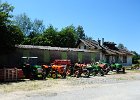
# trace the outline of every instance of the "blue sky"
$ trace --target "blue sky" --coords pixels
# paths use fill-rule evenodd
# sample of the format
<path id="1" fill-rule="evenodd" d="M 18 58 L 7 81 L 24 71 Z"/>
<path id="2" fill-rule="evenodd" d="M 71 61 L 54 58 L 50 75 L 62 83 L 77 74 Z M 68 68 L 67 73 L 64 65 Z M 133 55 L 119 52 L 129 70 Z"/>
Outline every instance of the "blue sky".
<path id="1" fill-rule="evenodd" d="M 105 38 L 105 41 L 111 41 L 117 43 L 123 43 L 129 50 L 133 50 L 139 53 L 140 53 L 139 42 L 140 44 L 140 0 L 2 0 L 3 2 L 6 1 L 11 4 L 15 7 L 13 14 L 16 15 L 20 14 L 25 12 L 33 21 L 35 18 L 43 20 L 46 27 L 50 24 L 59 29 L 59 30 L 63 27 L 65 27 L 72 24 L 75 26 L 81 25 L 84 29 L 86 34 L 96 40 L 99 38 Z"/>

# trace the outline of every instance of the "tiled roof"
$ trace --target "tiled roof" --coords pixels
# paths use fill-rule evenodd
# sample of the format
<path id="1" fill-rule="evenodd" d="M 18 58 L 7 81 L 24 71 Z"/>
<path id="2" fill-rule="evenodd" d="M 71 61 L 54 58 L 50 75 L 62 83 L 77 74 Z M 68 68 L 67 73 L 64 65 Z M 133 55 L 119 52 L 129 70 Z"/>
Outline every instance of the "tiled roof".
<path id="1" fill-rule="evenodd" d="M 116 46 L 115 49 L 111 49 L 106 46 L 102 45 L 98 45 L 100 44 L 96 41 L 94 40 L 86 40 L 80 39 L 81 43 L 82 42 L 92 50 L 93 49 L 102 50 L 103 51 L 105 55 L 119 55 L 117 54 L 122 55 L 133 55 L 131 52 L 125 49 L 118 49 Z M 110 42 L 108 43 L 115 44 L 114 42 Z"/>
<path id="2" fill-rule="evenodd" d="M 116 53 L 107 48 L 103 47 L 102 46 L 102 50 L 105 54 L 106 55 L 116 55 Z"/>
<path id="3" fill-rule="evenodd" d="M 135 55 L 133 53 L 126 49 L 119 49 L 120 52 L 130 55 Z"/>
<path id="4" fill-rule="evenodd" d="M 82 42 L 91 49 L 102 49 L 99 45 L 99 44 L 97 41 L 93 40 L 86 40 L 80 39 L 81 43 Z"/>
<path id="5" fill-rule="evenodd" d="M 134 54 L 129 51 L 125 49 L 120 49 L 116 47 L 116 49 L 111 49 L 105 46 L 102 46 L 102 49 L 105 51 L 107 51 L 105 52 L 111 55 L 117 54 L 122 55 L 132 55 Z"/>

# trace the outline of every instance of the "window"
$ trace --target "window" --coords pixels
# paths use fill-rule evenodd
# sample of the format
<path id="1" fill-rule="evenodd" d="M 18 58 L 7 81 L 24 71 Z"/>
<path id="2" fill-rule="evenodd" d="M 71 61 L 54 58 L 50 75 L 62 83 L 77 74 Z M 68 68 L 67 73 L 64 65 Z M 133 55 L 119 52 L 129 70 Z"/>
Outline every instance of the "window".
<path id="1" fill-rule="evenodd" d="M 115 62 L 118 63 L 119 57 L 120 56 L 115 56 Z"/>
<path id="2" fill-rule="evenodd" d="M 123 63 L 127 63 L 127 56 L 123 56 Z"/>
<path id="3" fill-rule="evenodd" d="M 110 57 L 106 55 L 106 63 L 110 63 L 110 58 L 109 60 Z"/>
<path id="4" fill-rule="evenodd" d="M 84 49 L 86 49 L 86 45 L 85 44 Z"/>

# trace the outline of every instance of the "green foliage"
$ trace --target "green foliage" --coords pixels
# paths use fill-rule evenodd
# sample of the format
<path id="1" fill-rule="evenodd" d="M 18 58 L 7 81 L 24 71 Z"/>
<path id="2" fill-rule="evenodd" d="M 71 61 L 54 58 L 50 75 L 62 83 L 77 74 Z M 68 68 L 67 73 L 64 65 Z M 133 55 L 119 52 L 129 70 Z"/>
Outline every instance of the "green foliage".
<path id="1" fill-rule="evenodd" d="M 43 25 L 43 20 L 35 19 L 32 23 L 33 26 L 32 27 L 33 32 L 37 33 L 38 34 L 43 33 L 45 29 L 45 25 Z"/>
<path id="2" fill-rule="evenodd" d="M 16 16 L 15 15 L 14 24 L 18 26 L 24 34 L 26 36 L 28 36 L 29 35 L 31 31 L 32 25 L 31 19 L 24 13 Z"/>
<path id="3" fill-rule="evenodd" d="M 30 33 L 30 34 L 28 37 L 27 35 L 23 43 L 23 44 L 38 45 L 52 46 L 61 47 L 75 47 L 76 45 L 76 43 L 78 39 L 78 35 L 77 35 L 75 27 L 71 25 L 72 26 L 68 26 L 64 28 L 60 31 L 59 31 L 51 25 L 50 24 L 46 30 L 45 30 L 43 34 L 37 34 L 34 32 Z"/>
<path id="4" fill-rule="evenodd" d="M 127 51 L 127 48 L 121 43 L 119 43 L 118 46 L 119 49 L 126 49 Z"/>
<path id="5" fill-rule="evenodd" d="M 1 35 L 0 33 L 1 36 L 0 45 L 3 49 L 10 48 L 14 47 L 16 43 L 17 44 L 21 43 L 23 39 L 23 35 L 19 28 L 16 26 L 10 25 L 12 26 L 7 25 L 9 26 L 2 26 L 4 27 L 0 26 L 1 31 L 0 29 L 0 31 Z"/>
<path id="6" fill-rule="evenodd" d="M 25 14 L 27 13 L 25 13 L 15 16 L 14 20 L 14 24 L 18 26 L 24 34 L 26 36 L 31 35 L 29 34 L 33 32 L 37 34 L 42 34 L 44 32 L 45 26 L 43 25 L 43 21 L 41 20 L 36 19 L 33 21 Z"/>
<path id="7" fill-rule="evenodd" d="M 38 36 L 33 38 L 32 40 L 32 44 L 36 45 L 40 45 L 45 46 L 49 44 L 47 38 L 45 38 L 41 35 Z"/>
<path id="8" fill-rule="evenodd" d="M 76 30 L 78 37 L 78 39 L 85 39 L 86 38 L 83 27 L 79 25 Z"/>
<path id="9" fill-rule="evenodd" d="M 91 37 L 85 36 L 86 41 L 87 40 L 91 40 L 92 42 L 93 38 Z"/>
<path id="10" fill-rule="evenodd" d="M 14 25 L 18 26 L 24 35 L 24 41 L 22 41 L 22 44 L 29 45 L 43 45 L 48 46 L 65 47 L 76 47 L 76 45 L 79 39 L 93 39 L 91 38 L 90 38 L 85 35 L 83 27 L 79 25 L 76 29 L 73 25 L 68 26 L 64 28 L 63 28 L 59 31 L 51 25 L 48 26 L 46 30 L 42 20 L 35 19 L 33 22 L 26 14 L 27 13 L 23 13 L 23 14 L 18 15 L 14 17 L 14 22 L 13 20 Z M 11 6 L 9 9 L 10 10 L 12 10 Z"/>
<path id="11" fill-rule="evenodd" d="M 14 48 L 15 46 L 15 44 L 20 44 L 21 42 L 22 40 L 23 42 L 23 35 L 21 31 L 17 26 L 13 25 L 12 24 L 10 18 L 12 18 L 12 15 L 9 13 L 13 11 L 14 7 L 8 4 L 9 3 L 4 3 L 0 5 L 0 39 L 1 37 L 0 41 L 0 45 L 1 51 L 5 52 L 10 51 L 10 49 Z"/>
<path id="12" fill-rule="evenodd" d="M 43 38 L 46 38 L 47 40 L 46 44 L 47 43 L 46 45 L 53 46 L 58 46 L 59 45 L 57 39 L 58 41 L 58 37 L 59 38 L 57 29 L 55 28 L 51 25 L 50 24 L 46 30 L 45 30 L 43 34 Z"/>
<path id="13" fill-rule="evenodd" d="M 6 2 L 7 3 L 4 3 L 0 4 L 0 22 L 2 26 L 4 24 L 5 25 L 10 23 L 11 22 L 10 18 L 14 17 L 9 13 L 12 12 L 13 12 L 14 7 L 10 5 Z"/>
<path id="14" fill-rule="evenodd" d="M 134 55 L 133 54 L 132 63 L 134 64 L 138 64 L 140 59 L 140 55 L 136 52 L 135 51 L 131 51 Z"/>
<path id="15" fill-rule="evenodd" d="M 59 34 L 60 34 L 60 40 L 59 38 L 60 42 L 60 46 L 63 47 L 75 47 L 76 43 L 78 39 L 78 38 L 75 27 L 71 25 L 71 26 L 66 27 L 61 30 Z"/>
<path id="16" fill-rule="evenodd" d="M 76 47 L 77 43 L 78 40 L 82 38 L 83 39 L 87 39 L 92 40 L 92 38 L 85 36 L 85 34 L 82 26 L 78 26 L 78 28 L 76 28 L 72 25 L 66 27 L 61 29 L 59 32 L 56 27 L 55 29 L 53 26 L 54 25 L 49 25 L 42 34 L 38 34 L 38 32 L 37 31 L 29 32 L 31 33 L 27 36 L 25 36 L 25 38 L 23 42 L 23 44 L 30 45 L 41 45 L 46 46 L 61 47 Z"/>

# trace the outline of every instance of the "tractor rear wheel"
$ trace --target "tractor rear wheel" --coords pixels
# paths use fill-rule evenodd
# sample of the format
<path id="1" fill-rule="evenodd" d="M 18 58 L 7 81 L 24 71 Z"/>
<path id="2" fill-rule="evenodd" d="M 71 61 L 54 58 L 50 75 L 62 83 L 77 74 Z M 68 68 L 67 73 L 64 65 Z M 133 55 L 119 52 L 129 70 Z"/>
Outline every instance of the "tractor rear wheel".
<path id="1" fill-rule="evenodd" d="M 62 74 L 61 75 L 64 80 L 66 77 L 66 73 L 64 73 Z"/>
<path id="2" fill-rule="evenodd" d="M 122 71 L 124 74 L 125 72 L 125 68 L 123 66 Z"/>
<path id="3" fill-rule="evenodd" d="M 104 72 L 103 69 L 101 69 L 100 74 L 102 76 L 104 76 Z"/>
<path id="4" fill-rule="evenodd" d="M 88 69 L 85 75 L 87 77 L 91 76 L 90 75 L 90 71 Z"/>
<path id="5" fill-rule="evenodd" d="M 116 73 L 119 73 L 119 68 L 116 68 Z"/>
<path id="6" fill-rule="evenodd" d="M 92 77 L 94 75 L 95 77 L 98 73 L 98 71 L 97 70 L 92 70 Z"/>

